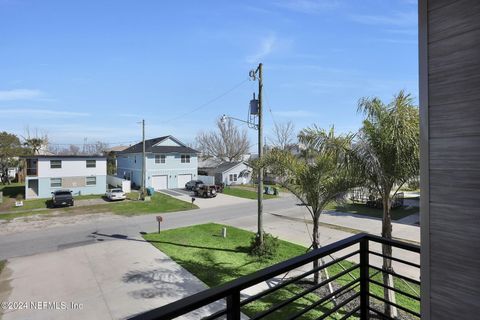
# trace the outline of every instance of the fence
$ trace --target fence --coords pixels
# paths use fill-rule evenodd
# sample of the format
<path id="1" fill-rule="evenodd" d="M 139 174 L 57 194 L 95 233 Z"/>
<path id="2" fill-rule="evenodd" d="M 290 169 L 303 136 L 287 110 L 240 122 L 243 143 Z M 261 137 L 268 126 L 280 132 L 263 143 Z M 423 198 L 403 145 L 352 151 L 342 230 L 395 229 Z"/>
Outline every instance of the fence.
<path id="1" fill-rule="evenodd" d="M 201 180 L 203 183 L 208 184 L 215 184 L 215 177 L 213 176 L 198 175 L 198 180 Z"/>
<path id="2" fill-rule="evenodd" d="M 343 319 L 395 319 L 384 313 L 384 304 L 396 307 L 402 314 L 401 318 L 420 319 L 420 298 L 418 293 L 420 282 L 418 277 L 420 265 L 405 259 L 406 254 L 417 255 L 417 261 L 421 250 L 418 246 L 367 234 L 358 234 L 307 253 L 279 263 L 219 286 L 198 293 L 156 309 L 134 316 L 130 320 L 166 320 L 173 319 L 199 309 L 217 301 L 224 301 L 223 306 L 219 311 L 213 311 L 201 319 L 217 319 L 238 320 L 243 319 L 243 308 L 252 303 L 266 299 L 278 290 L 288 289 L 290 296 L 281 295 L 267 303 L 253 315 L 249 315 L 250 319 L 275 318 L 292 320 L 306 316 L 312 311 L 320 310 L 322 314 L 315 319 L 325 319 L 331 316 Z M 298 285 L 315 273 L 342 263 L 346 263 L 347 259 L 351 261 L 343 270 L 317 283 L 311 283 L 308 287 Z M 245 291 L 265 281 L 269 281 L 270 285 L 262 291 L 245 296 Z M 383 257 L 391 260 L 399 270 L 404 270 L 398 273 L 381 267 Z M 384 290 L 388 290 L 397 294 L 398 303 L 383 299 Z M 338 279 L 333 292 L 324 291 L 320 295 L 317 290 Z M 381 250 L 383 245 L 393 247 L 397 256 L 385 256 Z M 312 262 L 331 256 L 332 261 L 317 266 L 313 268 L 309 267 Z M 390 286 L 384 283 L 381 277 L 392 275 L 397 285 Z M 289 305 L 298 306 L 286 314 Z M 308 298 L 303 302 L 298 301 L 304 297 Z M 398 285 L 400 281 L 404 286 Z"/>
<path id="3" fill-rule="evenodd" d="M 121 187 L 123 191 L 123 192 L 127 193 L 131 192 L 131 181 L 116 177 L 116 176 L 107 175 L 107 183 L 108 185 L 120 188 Z"/>

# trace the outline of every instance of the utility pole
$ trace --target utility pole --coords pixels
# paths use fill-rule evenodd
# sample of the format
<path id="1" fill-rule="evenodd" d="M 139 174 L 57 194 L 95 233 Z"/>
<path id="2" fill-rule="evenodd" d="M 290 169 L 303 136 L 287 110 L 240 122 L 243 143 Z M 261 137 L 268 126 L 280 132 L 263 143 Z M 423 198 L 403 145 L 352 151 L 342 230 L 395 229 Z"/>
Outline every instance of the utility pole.
<path id="1" fill-rule="evenodd" d="M 262 64 L 260 62 L 257 70 L 258 74 L 258 113 L 258 156 L 260 162 L 263 156 L 263 103 L 262 99 L 263 97 L 262 93 L 263 89 L 263 81 Z M 259 244 L 263 245 L 264 241 L 263 228 L 263 169 L 261 166 L 258 172 L 258 200 L 257 198 L 258 206 L 258 231 L 257 235 Z"/>
<path id="2" fill-rule="evenodd" d="M 143 118 L 142 123 L 142 173 L 141 188 L 141 192 L 143 198 L 145 195 L 145 121 Z"/>

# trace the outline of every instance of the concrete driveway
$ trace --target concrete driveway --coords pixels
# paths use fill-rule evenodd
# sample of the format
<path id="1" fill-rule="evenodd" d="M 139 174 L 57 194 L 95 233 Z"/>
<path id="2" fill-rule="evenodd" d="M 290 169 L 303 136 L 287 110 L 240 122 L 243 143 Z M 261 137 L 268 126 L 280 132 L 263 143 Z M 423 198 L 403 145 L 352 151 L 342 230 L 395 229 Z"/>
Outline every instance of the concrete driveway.
<path id="1" fill-rule="evenodd" d="M 10 259 L 0 277 L 0 301 L 26 302 L 22 310 L 0 310 L 0 319 L 122 319 L 161 306 L 203 290 L 208 287 L 150 244 L 141 240 L 129 239 L 127 240 L 106 240 L 91 244 L 66 249 L 54 252 Z M 198 319 L 225 306 L 221 301 L 209 306 L 209 310 L 199 310 L 184 317 L 183 319 Z M 43 309 L 38 309 L 39 302 Z"/>
<path id="2" fill-rule="evenodd" d="M 227 195 L 222 193 L 218 193 L 216 197 L 212 198 L 208 198 L 194 197 L 194 192 L 181 189 L 171 189 L 159 191 L 168 195 L 184 201 L 190 202 L 193 197 L 195 198 L 195 204 L 200 208 L 214 208 L 224 206 L 228 206 L 240 204 L 251 203 L 257 200 L 248 199 Z"/>

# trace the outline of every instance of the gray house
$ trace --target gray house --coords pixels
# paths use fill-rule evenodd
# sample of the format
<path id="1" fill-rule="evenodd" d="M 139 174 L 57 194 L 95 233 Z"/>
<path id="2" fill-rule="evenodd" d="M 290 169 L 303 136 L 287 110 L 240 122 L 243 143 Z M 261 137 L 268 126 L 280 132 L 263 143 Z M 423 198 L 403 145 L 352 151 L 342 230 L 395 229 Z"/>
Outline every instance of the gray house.
<path id="1" fill-rule="evenodd" d="M 178 188 L 184 188 L 186 182 L 197 178 L 197 172 L 198 166 L 197 157 L 198 151 L 187 146 L 172 136 L 164 136 L 145 141 L 145 187 L 152 187 L 156 190 Z M 124 179 L 131 180 L 133 185 L 141 186 L 142 180 L 142 141 L 130 147 L 117 153 L 117 176 Z"/>

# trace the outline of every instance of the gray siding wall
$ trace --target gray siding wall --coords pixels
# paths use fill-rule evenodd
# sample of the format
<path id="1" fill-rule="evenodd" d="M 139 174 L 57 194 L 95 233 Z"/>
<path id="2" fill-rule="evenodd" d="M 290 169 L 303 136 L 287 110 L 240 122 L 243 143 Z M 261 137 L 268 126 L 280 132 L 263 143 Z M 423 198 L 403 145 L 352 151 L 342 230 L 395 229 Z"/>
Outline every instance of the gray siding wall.
<path id="1" fill-rule="evenodd" d="M 424 286 L 422 319 L 478 319 L 480 315 L 480 0 L 420 0 L 420 80 L 422 127 L 422 205 L 422 260 L 422 282 Z M 422 49 L 422 39 L 426 40 L 427 46 Z"/>

